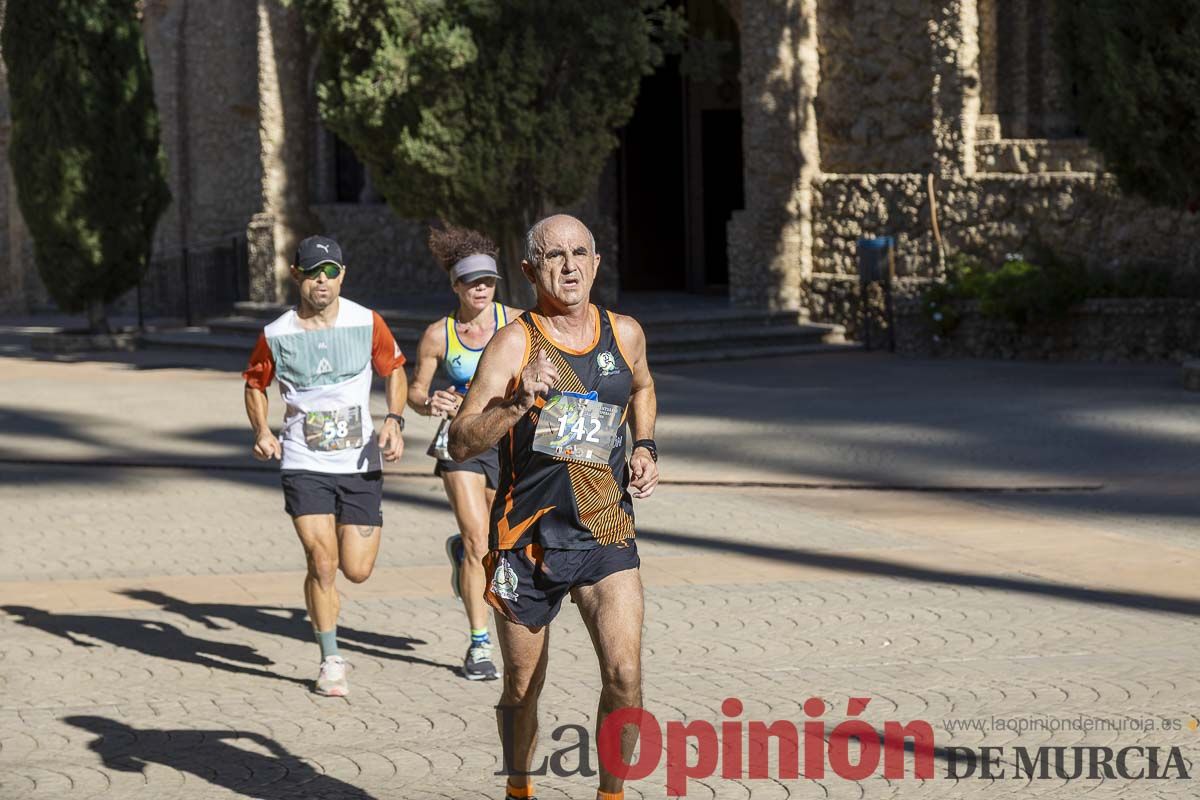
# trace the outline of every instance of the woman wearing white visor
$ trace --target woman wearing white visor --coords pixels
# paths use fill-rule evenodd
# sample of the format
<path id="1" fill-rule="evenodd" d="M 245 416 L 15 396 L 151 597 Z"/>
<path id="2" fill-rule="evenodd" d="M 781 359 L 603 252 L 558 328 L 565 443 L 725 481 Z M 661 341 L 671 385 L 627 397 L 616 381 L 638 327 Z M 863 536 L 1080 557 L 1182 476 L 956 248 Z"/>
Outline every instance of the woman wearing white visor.
<path id="1" fill-rule="evenodd" d="M 471 639 L 464 662 L 463 675 L 470 680 L 497 679 L 488 627 L 489 609 L 483 597 L 486 583 L 481 559 L 487 554 L 489 512 L 498 480 L 498 454 L 496 448 L 460 463 L 450 459 L 445 440 L 448 421 L 458 412 L 483 350 L 497 330 L 522 312 L 493 300 L 499 275 L 496 262 L 497 246 L 478 232 L 449 225 L 443 230 L 431 229 L 428 241 L 430 251 L 447 272 L 458 301 L 458 309 L 427 327 L 418 345 L 418 361 L 408 392 L 408 405 L 420 415 L 445 417 L 428 453 L 437 459 L 435 474 L 440 475 L 461 533 L 451 536 L 445 545 L 453 567 L 452 583 L 456 594 L 462 599 L 468 619 Z M 438 372 L 446 387 L 430 390 Z"/>

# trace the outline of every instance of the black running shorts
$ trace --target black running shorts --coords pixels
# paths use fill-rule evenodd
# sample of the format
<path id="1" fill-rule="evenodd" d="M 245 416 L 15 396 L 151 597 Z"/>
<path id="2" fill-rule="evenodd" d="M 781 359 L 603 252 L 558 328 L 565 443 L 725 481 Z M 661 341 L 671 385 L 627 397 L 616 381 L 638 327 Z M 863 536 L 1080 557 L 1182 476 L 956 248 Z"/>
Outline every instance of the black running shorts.
<path id="1" fill-rule="evenodd" d="M 548 624 L 557 614 L 563 600 L 574 587 L 594 584 L 615 573 L 641 567 L 635 540 L 631 538 L 620 542 L 585 550 L 544 549 L 534 543 L 520 550 L 493 550 L 484 557 L 484 564 L 487 581 L 485 595 L 487 602 L 512 621 L 530 628 L 537 628 Z"/>
<path id="2" fill-rule="evenodd" d="M 434 474 L 440 477 L 446 472 L 465 471 L 484 475 L 487 487 L 493 490 L 497 488 L 499 480 L 499 459 L 498 446 L 494 446 L 480 455 L 461 462 L 437 459 Z"/>
<path id="3" fill-rule="evenodd" d="M 281 479 L 285 500 L 285 512 L 294 517 L 317 514 L 333 514 L 339 524 L 382 526 L 382 471 L 345 474 L 334 474 L 300 470 L 281 470 Z"/>

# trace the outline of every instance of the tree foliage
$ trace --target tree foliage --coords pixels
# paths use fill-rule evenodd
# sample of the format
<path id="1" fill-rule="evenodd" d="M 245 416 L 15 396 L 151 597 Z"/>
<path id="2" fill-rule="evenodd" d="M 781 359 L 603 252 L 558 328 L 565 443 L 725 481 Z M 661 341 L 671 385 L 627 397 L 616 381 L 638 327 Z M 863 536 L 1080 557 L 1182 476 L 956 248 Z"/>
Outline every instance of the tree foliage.
<path id="1" fill-rule="evenodd" d="M 631 118 L 641 78 L 661 62 L 665 50 L 681 45 L 684 19 L 660 0 L 297 0 L 321 50 L 317 93 L 322 119 L 367 165 L 378 188 L 398 215 L 413 217 L 437 217 L 483 230 L 500 242 L 509 262 L 515 257 L 514 241 L 545 210 L 579 201 L 595 185 L 605 160 L 618 142 L 614 131 Z"/>
<path id="2" fill-rule="evenodd" d="M 1108 168 L 1116 175 L 1123 189 L 1162 204 L 1195 209 L 1200 203 L 1200 4 L 1196 0 L 1061 0 L 1058 38 L 1077 91 L 1077 113 L 1091 143 L 1104 155 Z"/>
<path id="3" fill-rule="evenodd" d="M 170 200 L 151 75 L 136 0 L 7 0 L 2 41 L 11 99 L 12 132 L 9 153 L 22 214 L 32 236 L 38 270 L 49 293 L 64 311 L 91 310 L 94 325 L 103 319 L 102 307 L 136 284 L 149 259 L 154 228 Z"/>

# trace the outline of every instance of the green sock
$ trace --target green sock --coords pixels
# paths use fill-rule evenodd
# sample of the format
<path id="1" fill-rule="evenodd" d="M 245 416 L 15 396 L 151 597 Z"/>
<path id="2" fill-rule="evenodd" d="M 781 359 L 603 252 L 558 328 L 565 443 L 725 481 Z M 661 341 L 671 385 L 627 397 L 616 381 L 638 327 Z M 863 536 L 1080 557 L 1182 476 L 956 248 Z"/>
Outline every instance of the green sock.
<path id="1" fill-rule="evenodd" d="M 490 643 L 489 631 L 487 627 L 480 629 L 470 629 L 470 633 L 472 644 L 479 644 Z"/>
<path id="2" fill-rule="evenodd" d="M 334 656 L 339 655 L 336 637 L 336 626 L 329 631 L 325 632 L 317 631 L 314 626 L 314 633 L 316 640 L 320 647 L 322 660 L 330 656 Z"/>

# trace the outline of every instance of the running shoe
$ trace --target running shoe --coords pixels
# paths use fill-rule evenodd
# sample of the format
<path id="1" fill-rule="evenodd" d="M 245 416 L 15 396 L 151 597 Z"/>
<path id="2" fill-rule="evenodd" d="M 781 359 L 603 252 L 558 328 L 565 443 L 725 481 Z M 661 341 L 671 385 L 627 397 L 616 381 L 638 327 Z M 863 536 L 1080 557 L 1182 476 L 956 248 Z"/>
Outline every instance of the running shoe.
<path id="1" fill-rule="evenodd" d="M 465 548 L 461 534 L 454 534 L 446 539 L 446 552 L 452 566 L 451 580 L 453 593 L 456 598 L 461 599 L 460 583 L 461 567 L 465 557 Z"/>
<path id="2" fill-rule="evenodd" d="M 465 657 L 462 671 L 466 678 L 473 681 L 498 679 L 499 674 L 492 660 L 492 650 L 491 643 L 472 643 L 469 648 Z"/>
<path id="3" fill-rule="evenodd" d="M 331 655 L 324 659 L 321 665 L 315 688 L 316 693 L 324 696 L 339 697 L 348 696 L 349 690 L 346 674 L 346 663 L 341 656 Z"/>

